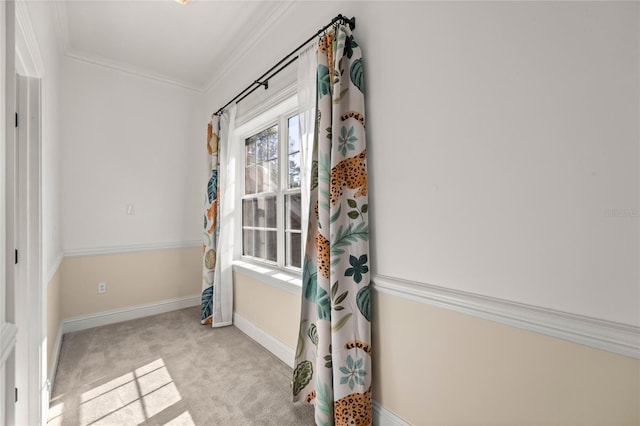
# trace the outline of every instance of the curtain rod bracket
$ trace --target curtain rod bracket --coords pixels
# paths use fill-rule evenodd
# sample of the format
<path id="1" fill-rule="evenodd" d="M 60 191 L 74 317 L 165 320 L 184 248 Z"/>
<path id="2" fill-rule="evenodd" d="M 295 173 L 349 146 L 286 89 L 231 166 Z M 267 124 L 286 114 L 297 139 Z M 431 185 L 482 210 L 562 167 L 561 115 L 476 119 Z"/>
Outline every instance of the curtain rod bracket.
<path id="1" fill-rule="evenodd" d="M 356 19 L 355 17 L 349 18 L 346 17 L 341 14 L 339 14 L 332 20 L 332 24 L 333 23 L 341 21 L 343 22 L 341 23 L 348 24 L 351 30 L 354 30 L 356 26 Z"/>
<path id="2" fill-rule="evenodd" d="M 257 80 L 253 83 L 259 85 L 264 86 L 265 90 L 267 90 L 269 86 L 269 84 L 268 86 L 269 80 L 264 80 L 266 81 L 261 82 L 258 80 Z"/>

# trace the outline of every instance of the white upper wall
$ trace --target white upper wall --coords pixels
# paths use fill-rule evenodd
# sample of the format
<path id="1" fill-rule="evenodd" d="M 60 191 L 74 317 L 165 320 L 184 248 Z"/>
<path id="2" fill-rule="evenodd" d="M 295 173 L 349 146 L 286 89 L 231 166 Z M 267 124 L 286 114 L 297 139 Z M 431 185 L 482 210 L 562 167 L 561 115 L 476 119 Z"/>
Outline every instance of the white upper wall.
<path id="1" fill-rule="evenodd" d="M 369 106 L 375 259 L 377 273 L 640 326 L 639 261 L 639 88 L 638 3 L 529 3 L 418 4 L 405 11 L 382 3 L 378 16 L 389 22 L 404 22 L 391 38 L 382 31 L 367 32 Z M 607 217 L 609 209 L 629 210 L 635 217 Z M 393 50 L 403 40 L 406 47 Z"/>
<path id="2" fill-rule="evenodd" d="M 364 51 L 366 84 L 373 273 L 380 274 L 640 326 L 639 259 L 640 159 L 639 16 L 637 3 L 517 2 L 438 3 L 434 2 L 299 2 L 291 6 L 283 20 L 296 25 L 277 25 L 204 97 L 197 115 L 202 120 L 298 44 L 338 13 L 357 16 L 356 39 Z M 609 217 L 619 213 L 635 217 Z"/>
<path id="3" fill-rule="evenodd" d="M 204 182 L 200 179 L 206 144 L 206 123 L 202 124 L 199 134 L 192 119 L 196 96 L 195 92 L 106 68 L 70 59 L 63 59 L 63 101 L 62 126 L 64 138 L 61 154 L 62 187 L 63 247 L 65 252 L 150 244 L 180 244 L 200 240 L 202 233 L 202 206 Z M 135 204 L 135 215 L 126 215 L 126 204 Z"/>

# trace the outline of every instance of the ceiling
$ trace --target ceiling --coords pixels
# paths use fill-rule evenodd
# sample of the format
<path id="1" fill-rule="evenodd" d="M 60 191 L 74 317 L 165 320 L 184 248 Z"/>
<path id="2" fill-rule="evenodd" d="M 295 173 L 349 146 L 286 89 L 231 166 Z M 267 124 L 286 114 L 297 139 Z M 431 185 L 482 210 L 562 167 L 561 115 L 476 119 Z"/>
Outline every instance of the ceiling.
<path id="1" fill-rule="evenodd" d="M 56 1 L 56 15 L 64 55 L 73 58 L 144 76 L 201 92 L 205 91 L 256 41 L 270 28 L 292 3 L 281 1 L 237 1 L 193 0 L 185 6 L 172 0 L 120 1 L 104 1 L 89 0 L 85 1 Z"/>

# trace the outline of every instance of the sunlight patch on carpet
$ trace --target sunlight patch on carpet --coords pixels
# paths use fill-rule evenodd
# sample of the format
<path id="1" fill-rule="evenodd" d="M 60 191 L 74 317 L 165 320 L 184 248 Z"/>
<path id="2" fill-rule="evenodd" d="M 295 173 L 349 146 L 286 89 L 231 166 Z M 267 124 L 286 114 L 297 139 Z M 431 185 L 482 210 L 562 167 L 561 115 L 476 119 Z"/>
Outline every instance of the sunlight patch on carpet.
<path id="1" fill-rule="evenodd" d="M 196 426 L 189 412 L 187 411 L 186 411 L 181 414 L 175 418 L 168 422 L 163 425 L 165 426 Z"/>
<path id="2" fill-rule="evenodd" d="M 165 365 L 163 360 L 160 358 L 92 388 L 80 394 L 80 403 L 78 415 L 79 424 L 86 425 L 138 424 L 151 419 L 179 402 L 182 398 Z M 179 422 L 173 424 L 188 424 L 192 416 L 186 411 L 169 422 Z M 58 418 L 62 417 L 65 408 L 59 404 L 55 409 L 54 415 Z"/>

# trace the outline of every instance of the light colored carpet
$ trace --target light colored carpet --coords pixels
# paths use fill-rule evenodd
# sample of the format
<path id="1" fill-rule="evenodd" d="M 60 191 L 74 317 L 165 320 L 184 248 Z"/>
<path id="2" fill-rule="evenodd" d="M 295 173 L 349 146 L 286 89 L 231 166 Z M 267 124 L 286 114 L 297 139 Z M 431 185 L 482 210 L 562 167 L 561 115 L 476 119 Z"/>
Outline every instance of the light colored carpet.
<path id="1" fill-rule="evenodd" d="M 190 308 L 163 314 L 64 335 L 50 408 L 49 425 L 248 425 L 314 425 L 312 406 L 291 403 L 291 369 L 263 348 L 234 327 L 212 328 L 199 324 L 199 308 Z"/>

